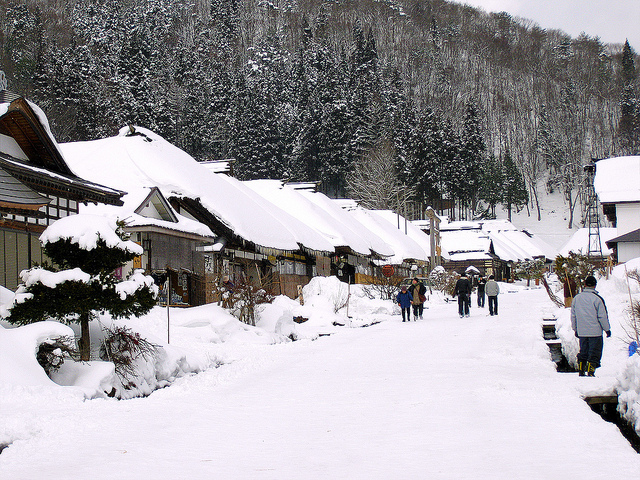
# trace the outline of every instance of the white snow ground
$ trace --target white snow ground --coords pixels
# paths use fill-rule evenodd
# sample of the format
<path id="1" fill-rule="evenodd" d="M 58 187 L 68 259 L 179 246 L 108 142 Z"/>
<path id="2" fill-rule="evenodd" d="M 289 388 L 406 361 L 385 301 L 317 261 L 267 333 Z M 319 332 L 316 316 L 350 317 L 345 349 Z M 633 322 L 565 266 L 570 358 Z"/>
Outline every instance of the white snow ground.
<path id="1" fill-rule="evenodd" d="M 357 479 L 581 479 L 638 478 L 640 458 L 612 424 L 605 423 L 580 397 L 587 391 L 613 385 L 627 348 L 614 326 L 614 338 L 606 340 L 603 366 L 595 380 L 556 372 L 541 334 L 541 319 L 555 310 L 543 290 L 503 285 L 498 318 L 486 316 L 487 311 L 473 306 L 470 319 L 458 319 L 456 303 L 444 303 L 433 296 L 424 320 L 408 324 L 378 308 L 374 318 L 385 321 L 367 328 L 316 327 L 335 334 L 311 340 L 275 344 L 235 341 L 213 343 L 202 320 L 175 329 L 175 345 L 224 360 L 223 366 L 178 379 L 171 387 L 156 391 L 148 397 L 122 401 L 110 399 L 87 400 L 75 388 L 0 386 L 0 441 L 8 437 L 13 442 L 0 453 L 0 479 L 142 479 L 307 479 L 324 478 Z M 372 315 L 361 298 L 351 308 L 354 323 Z M 312 320 L 295 328 L 310 331 Z M 330 300 L 332 288 L 323 284 L 324 292 Z"/>

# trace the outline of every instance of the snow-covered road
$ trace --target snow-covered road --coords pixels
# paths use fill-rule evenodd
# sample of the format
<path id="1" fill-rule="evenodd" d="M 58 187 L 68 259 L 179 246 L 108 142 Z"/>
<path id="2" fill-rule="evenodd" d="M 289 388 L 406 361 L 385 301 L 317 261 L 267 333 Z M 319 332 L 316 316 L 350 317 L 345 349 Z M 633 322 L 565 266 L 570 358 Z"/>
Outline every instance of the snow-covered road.
<path id="1" fill-rule="evenodd" d="M 558 374 L 548 357 L 540 331 L 541 311 L 549 306 L 541 289 L 501 295 L 500 317 L 486 317 L 486 309 L 472 308 L 471 318 L 458 319 L 455 305 L 441 305 L 426 311 L 424 321 L 407 324 L 395 319 L 367 328 L 346 329 L 318 340 L 267 346 L 228 347 L 227 357 L 236 359 L 224 366 L 185 379 L 142 400 L 84 400 L 70 393 L 46 394 L 47 404 L 43 406 L 36 390 L 25 391 L 18 399 L 1 398 L 1 420 L 11 422 L 30 433 L 0 453 L 0 479 L 309 479 L 320 478 L 361 479 L 583 479 L 638 478 L 640 458 L 614 426 L 601 420 L 581 399 L 575 385 L 595 379 L 578 379 L 576 374 Z"/>

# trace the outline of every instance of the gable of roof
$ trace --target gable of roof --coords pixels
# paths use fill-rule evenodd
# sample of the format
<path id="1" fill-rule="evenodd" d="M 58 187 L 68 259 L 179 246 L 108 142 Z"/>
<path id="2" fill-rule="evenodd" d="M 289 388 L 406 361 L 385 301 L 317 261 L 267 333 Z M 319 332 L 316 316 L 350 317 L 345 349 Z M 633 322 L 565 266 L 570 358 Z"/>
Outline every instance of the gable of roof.
<path id="1" fill-rule="evenodd" d="M 173 209 L 157 187 L 152 187 L 148 195 L 133 212 L 137 214 L 149 218 L 153 218 L 173 223 L 177 223 L 177 218 L 173 211 Z"/>
<path id="2" fill-rule="evenodd" d="M 11 102 L 0 117 L 0 133 L 13 138 L 27 156 L 32 164 L 63 175 L 72 175 L 71 171 L 65 162 L 50 134 L 38 115 L 24 98 L 20 97 Z"/>

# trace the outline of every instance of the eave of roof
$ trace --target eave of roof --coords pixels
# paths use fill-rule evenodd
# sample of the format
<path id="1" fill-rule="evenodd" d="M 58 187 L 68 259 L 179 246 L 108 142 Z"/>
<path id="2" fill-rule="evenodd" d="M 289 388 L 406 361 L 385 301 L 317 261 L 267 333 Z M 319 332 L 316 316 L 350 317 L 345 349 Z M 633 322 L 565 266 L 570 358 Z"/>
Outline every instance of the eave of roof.
<path id="1" fill-rule="evenodd" d="M 72 176 L 68 176 L 53 172 L 4 154 L 0 153 L 0 166 L 14 177 L 37 192 L 55 195 L 70 195 L 81 201 L 94 201 L 114 205 L 123 205 L 121 197 L 126 193 Z"/>
<path id="2" fill-rule="evenodd" d="M 640 229 L 636 229 L 636 230 L 629 232 L 605 242 L 608 248 L 612 248 L 612 246 L 618 243 L 631 243 L 640 242 Z"/>

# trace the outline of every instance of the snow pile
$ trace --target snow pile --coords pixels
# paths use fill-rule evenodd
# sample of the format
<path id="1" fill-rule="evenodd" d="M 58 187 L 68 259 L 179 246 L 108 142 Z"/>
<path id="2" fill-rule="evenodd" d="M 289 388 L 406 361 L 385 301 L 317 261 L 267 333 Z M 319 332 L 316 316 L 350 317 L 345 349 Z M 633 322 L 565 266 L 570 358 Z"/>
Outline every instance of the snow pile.
<path id="1" fill-rule="evenodd" d="M 618 383 L 616 387 L 618 394 L 618 400 L 619 404 L 618 409 L 621 414 L 630 424 L 634 425 L 636 431 L 640 436 L 640 354 L 635 354 L 627 359 L 625 367 L 618 377 Z"/>
<path id="2" fill-rule="evenodd" d="M 311 339 L 336 332 L 340 327 L 359 327 L 366 326 L 386 320 L 392 315 L 399 314 L 399 309 L 392 300 L 371 299 L 366 290 L 366 285 L 349 285 L 333 277 L 314 277 L 303 289 L 303 297 L 304 305 L 285 296 L 277 296 L 271 304 L 260 305 L 257 314 L 257 325 L 265 330 L 292 340 Z"/>
<path id="3" fill-rule="evenodd" d="M 40 344 L 57 337 L 73 335 L 73 329 L 60 323 L 47 321 L 48 322 L 40 322 L 16 328 L 6 328 L 0 327 L 0 384 L 7 384 L 25 386 L 50 386 L 54 384 L 36 360 L 36 353 Z"/>
<path id="4" fill-rule="evenodd" d="M 54 387 L 59 386 L 75 389 L 85 398 L 96 398 L 114 394 L 119 398 L 129 398 L 148 395 L 153 391 L 173 383 L 176 379 L 226 362 L 223 356 L 216 353 L 215 345 L 226 344 L 230 345 L 273 344 L 286 341 L 294 327 L 292 317 L 287 321 L 281 320 L 279 326 L 268 330 L 243 324 L 222 308 L 214 304 L 186 309 L 172 308 L 168 316 L 166 308 L 157 307 L 142 317 L 126 321 L 112 319 L 106 314 L 91 323 L 91 336 L 93 344 L 93 352 L 97 352 L 107 332 L 107 328 L 121 327 L 129 329 L 157 347 L 154 355 L 148 357 L 140 356 L 133 361 L 137 373 L 134 378 L 121 378 L 114 373 L 114 366 L 111 362 L 95 361 L 79 363 L 68 359 L 49 378 L 35 358 L 39 345 L 57 337 L 77 335 L 79 326 L 70 327 L 53 321 L 41 322 L 15 328 L 0 328 L 0 387 L 5 388 L 40 386 Z M 167 343 L 169 335 L 171 343 Z"/>
<path id="5" fill-rule="evenodd" d="M 116 233 L 117 227 L 115 219 L 111 219 L 98 215 L 80 214 L 61 218 L 48 227 L 40 237 L 41 243 L 46 244 L 68 239 L 73 243 L 78 245 L 82 250 L 92 250 L 96 248 L 98 240 L 102 239 L 108 247 L 116 248 L 142 256 L 143 251 L 142 247 L 131 241 L 123 241 Z"/>

